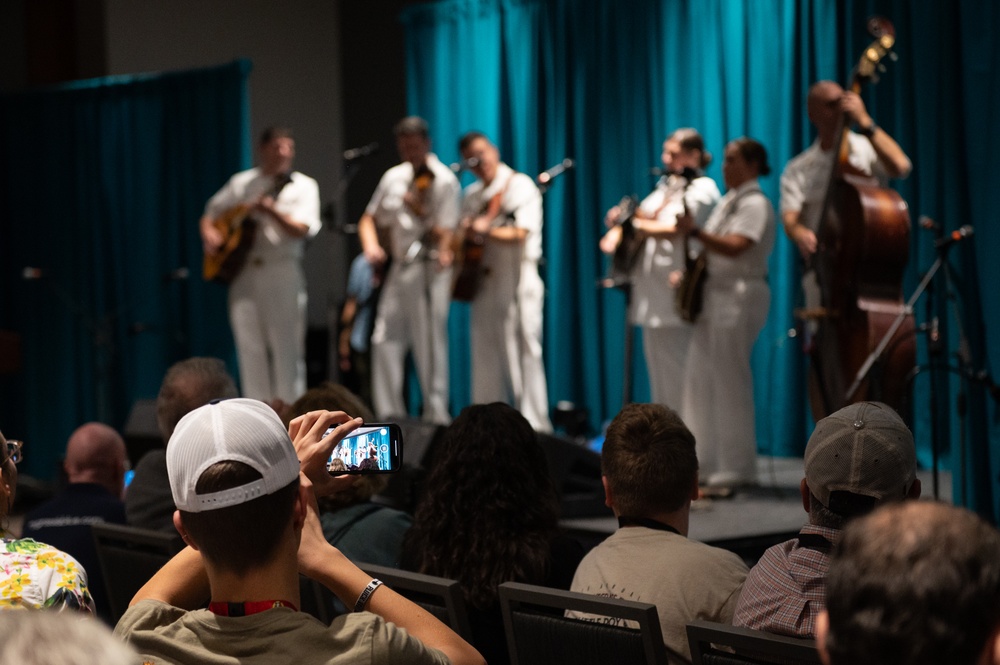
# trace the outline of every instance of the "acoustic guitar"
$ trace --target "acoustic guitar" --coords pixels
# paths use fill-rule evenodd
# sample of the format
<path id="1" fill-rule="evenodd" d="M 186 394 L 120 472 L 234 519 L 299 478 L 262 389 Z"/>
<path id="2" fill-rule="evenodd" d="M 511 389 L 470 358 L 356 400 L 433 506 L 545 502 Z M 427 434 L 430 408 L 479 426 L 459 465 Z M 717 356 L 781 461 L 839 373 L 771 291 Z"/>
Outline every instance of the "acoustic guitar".
<path id="1" fill-rule="evenodd" d="M 226 210 L 211 223 L 222 234 L 223 242 L 215 254 L 205 254 L 203 264 L 203 276 L 205 280 L 228 284 L 232 282 L 244 267 L 253 244 L 256 230 L 256 222 L 249 215 L 254 205 L 250 203 L 241 203 Z M 289 173 L 276 175 L 274 187 L 266 194 L 276 199 L 284 187 L 292 181 Z"/>
<path id="2" fill-rule="evenodd" d="M 453 300 L 471 302 L 479 290 L 483 274 L 482 261 L 489 232 L 476 232 L 470 226 L 458 240 L 455 249 L 455 263 L 456 267 L 452 291 Z M 506 190 L 505 186 L 501 191 L 497 192 L 484 206 L 479 216 L 485 216 L 494 221 L 500 214 L 502 198 Z"/>

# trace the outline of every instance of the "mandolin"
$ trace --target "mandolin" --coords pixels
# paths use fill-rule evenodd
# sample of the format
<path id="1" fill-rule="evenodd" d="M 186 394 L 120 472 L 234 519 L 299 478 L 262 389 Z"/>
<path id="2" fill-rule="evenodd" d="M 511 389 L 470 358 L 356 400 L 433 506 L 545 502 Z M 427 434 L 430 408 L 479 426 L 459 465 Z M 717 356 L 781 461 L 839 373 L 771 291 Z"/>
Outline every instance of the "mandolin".
<path id="1" fill-rule="evenodd" d="M 228 284 L 232 282 L 244 267 L 252 247 L 256 231 L 256 221 L 248 216 L 254 205 L 250 203 L 242 203 L 228 209 L 213 220 L 212 225 L 223 235 L 223 243 L 215 254 L 206 254 L 203 263 L 203 276 L 205 280 Z M 276 176 L 274 185 L 267 195 L 276 199 L 284 187 L 291 182 L 291 174 L 285 173 Z"/>
<path id="2" fill-rule="evenodd" d="M 645 238 L 636 232 L 632 222 L 639 204 L 637 198 L 633 195 L 623 196 L 617 205 L 619 213 L 613 222 L 612 227 L 617 226 L 621 228 L 621 238 L 612 257 L 608 282 L 617 285 L 629 283 L 630 274 L 641 252 Z"/>
<path id="3" fill-rule="evenodd" d="M 707 257 L 704 249 L 694 257 L 691 253 L 689 235 L 685 235 L 683 239 L 683 253 L 685 261 L 685 269 L 680 283 L 677 287 L 675 294 L 675 307 L 679 315 L 683 320 L 691 323 L 695 322 L 703 307 L 704 287 L 707 276 Z M 688 188 L 698 175 L 694 169 L 686 168 L 680 175 L 686 179 L 681 195 L 681 199 L 684 205 L 684 216 L 689 214 L 684 196 Z"/>

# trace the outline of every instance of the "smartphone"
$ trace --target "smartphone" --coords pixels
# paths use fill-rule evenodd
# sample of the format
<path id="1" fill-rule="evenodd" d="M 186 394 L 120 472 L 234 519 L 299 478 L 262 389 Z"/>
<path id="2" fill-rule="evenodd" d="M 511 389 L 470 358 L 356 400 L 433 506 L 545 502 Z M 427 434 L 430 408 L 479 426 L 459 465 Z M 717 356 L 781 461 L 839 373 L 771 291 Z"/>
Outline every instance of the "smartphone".
<path id="1" fill-rule="evenodd" d="M 402 435 L 400 425 L 393 423 L 372 423 L 361 426 L 335 446 L 327 463 L 328 470 L 331 475 L 350 474 L 368 474 L 391 473 L 398 471 L 402 463 Z M 335 428 L 330 428 L 324 436 L 328 435 Z"/>

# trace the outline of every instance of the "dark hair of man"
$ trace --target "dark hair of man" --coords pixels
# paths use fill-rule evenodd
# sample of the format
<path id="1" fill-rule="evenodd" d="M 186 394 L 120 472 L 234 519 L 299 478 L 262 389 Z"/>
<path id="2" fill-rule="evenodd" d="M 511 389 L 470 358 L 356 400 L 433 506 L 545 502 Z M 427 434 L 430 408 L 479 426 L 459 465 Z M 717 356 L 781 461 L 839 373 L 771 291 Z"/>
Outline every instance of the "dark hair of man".
<path id="1" fill-rule="evenodd" d="M 238 390 L 223 361 L 216 358 L 204 357 L 193 357 L 175 363 L 167 371 L 161 384 L 156 406 L 158 426 L 164 441 L 168 441 L 180 419 L 189 412 L 208 403 L 214 399 L 226 399 L 238 397 Z"/>
<path id="2" fill-rule="evenodd" d="M 259 144 L 260 146 L 264 146 L 268 144 L 272 141 L 281 138 L 285 138 L 294 139 L 293 131 L 290 128 L 282 126 L 271 126 L 264 129 L 260 135 Z"/>
<path id="3" fill-rule="evenodd" d="M 330 381 L 326 381 L 306 391 L 288 409 L 287 417 L 288 421 L 308 412 L 318 410 L 342 411 L 353 417 L 361 417 L 366 423 L 375 420 L 372 410 L 359 396 L 343 385 Z"/>
<path id="4" fill-rule="evenodd" d="M 748 137 L 740 137 L 732 141 L 731 144 L 736 146 L 744 160 L 749 163 L 755 164 L 759 175 L 764 176 L 770 174 L 771 168 L 768 162 L 768 157 L 766 149 L 760 142 Z"/>
<path id="5" fill-rule="evenodd" d="M 418 116 L 408 116 L 399 121 L 394 128 L 394 136 L 398 138 L 402 136 L 419 136 L 424 139 L 429 139 L 429 130 L 427 122 L 422 118 Z"/>
<path id="6" fill-rule="evenodd" d="M 271 494 L 262 496 L 242 504 L 197 513 L 181 511 L 181 518 L 184 527 L 205 558 L 218 568 L 242 575 L 271 561 L 274 557 L 291 519 L 292 511 L 299 484 L 298 477 L 288 485 Z M 196 486 L 196 493 L 201 494 L 216 492 L 241 486 L 260 478 L 260 473 L 243 462 L 227 461 L 211 465 L 201 475 Z"/>
<path id="7" fill-rule="evenodd" d="M 675 140 L 685 152 L 697 151 L 699 154 L 699 168 L 704 169 L 711 163 L 712 157 L 711 153 L 706 151 L 703 138 L 698 131 L 692 128 L 678 128 L 667 138 L 670 140 Z"/>
<path id="8" fill-rule="evenodd" d="M 535 432 L 520 413 L 504 403 L 467 406 L 444 433 L 425 485 L 425 492 L 416 508 L 413 526 L 404 538 L 403 567 L 419 572 L 458 580 L 469 604 L 483 610 L 497 603 L 497 584 L 508 581 L 542 584 L 548 574 L 551 541 L 557 530 L 557 500 L 543 450 Z"/>
<path id="9" fill-rule="evenodd" d="M 471 144 L 473 142 L 479 139 L 483 139 L 489 143 L 489 138 L 483 133 L 479 131 L 469 131 L 460 138 L 458 146 L 460 153 L 464 152 Z"/>
<path id="10" fill-rule="evenodd" d="M 886 506 L 847 525 L 833 555 L 826 581 L 826 606 L 829 616 L 828 650 L 834 665 L 927 665 L 976 663 L 990 636 L 1000 627 L 1000 532 L 966 509 L 923 501 L 905 501 Z"/>
<path id="11" fill-rule="evenodd" d="M 609 425 L 601 455 L 602 474 L 607 478 L 619 514 L 631 517 L 648 517 L 657 513 L 672 512 L 681 508 L 690 497 L 697 481 L 698 462 L 696 457 L 694 436 L 675 412 L 660 404 L 629 404 L 624 407 Z"/>

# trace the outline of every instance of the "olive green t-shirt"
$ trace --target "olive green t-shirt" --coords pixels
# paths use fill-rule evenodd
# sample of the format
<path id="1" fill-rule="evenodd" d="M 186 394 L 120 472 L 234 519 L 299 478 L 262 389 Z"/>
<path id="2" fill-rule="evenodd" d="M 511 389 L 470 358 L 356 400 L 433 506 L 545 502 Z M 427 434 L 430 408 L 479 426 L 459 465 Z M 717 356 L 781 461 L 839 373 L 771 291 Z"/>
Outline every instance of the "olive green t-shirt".
<path id="1" fill-rule="evenodd" d="M 409 663 L 448 664 L 450 660 L 441 652 L 428 647 L 402 629 L 370 612 L 353 613 L 337 617 L 328 628 L 310 615 L 285 608 L 278 608 L 244 617 L 218 616 L 206 610 L 186 611 L 158 601 L 144 600 L 129 609 L 116 626 L 115 633 L 141 655 L 144 663 L 160 665 L 263 665 L 291 663 L 337 665 L 401 662 Z"/>

